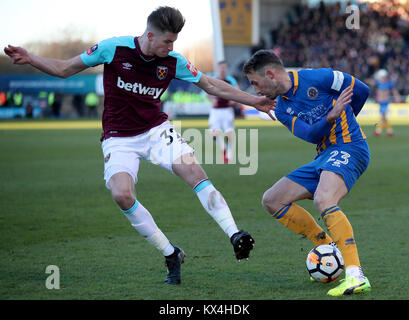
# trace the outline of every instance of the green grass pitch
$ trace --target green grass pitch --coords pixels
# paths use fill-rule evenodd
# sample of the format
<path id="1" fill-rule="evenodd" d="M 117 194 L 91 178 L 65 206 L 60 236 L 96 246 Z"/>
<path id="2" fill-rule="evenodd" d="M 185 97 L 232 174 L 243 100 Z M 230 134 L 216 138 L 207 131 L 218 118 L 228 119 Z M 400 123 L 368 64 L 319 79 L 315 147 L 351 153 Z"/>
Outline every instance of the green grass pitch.
<path id="1" fill-rule="evenodd" d="M 103 182 L 103 161 L 100 147 L 98 130 L 66 130 L 0 131 L 0 299 L 67 299 L 222 300 L 248 299 L 253 300 L 334 299 L 325 294 L 336 283 L 326 284 L 310 283 L 305 266 L 305 258 L 312 245 L 308 240 L 292 233 L 272 218 L 261 206 L 261 198 L 264 191 L 286 173 L 310 161 L 315 156 L 315 147 L 293 137 L 284 127 L 258 128 L 258 169 L 255 175 L 239 176 L 239 168 L 243 165 L 203 165 L 213 183 L 226 199 L 239 227 L 249 231 L 255 239 L 256 245 L 248 261 L 237 262 L 228 238 L 204 210 L 193 191 L 180 180 L 163 169 L 144 162 L 140 166 L 137 198 L 149 209 L 158 225 L 173 243 L 182 247 L 186 253 L 181 286 L 170 286 L 163 284 L 166 272 L 162 255 L 140 237 L 114 203 Z M 371 282 L 373 290 L 367 294 L 336 298 L 357 300 L 366 299 L 398 300 L 409 299 L 409 186 L 409 126 L 396 126 L 396 137 L 372 137 L 372 127 L 363 127 L 371 149 L 371 162 L 368 169 L 340 205 L 352 223 L 364 272 Z M 44 272 L 48 265 L 57 265 L 60 271 L 60 289 L 48 290 L 45 285 L 48 274 Z M 318 219 L 318 215 L 311 200 L 299 202 Z"/>

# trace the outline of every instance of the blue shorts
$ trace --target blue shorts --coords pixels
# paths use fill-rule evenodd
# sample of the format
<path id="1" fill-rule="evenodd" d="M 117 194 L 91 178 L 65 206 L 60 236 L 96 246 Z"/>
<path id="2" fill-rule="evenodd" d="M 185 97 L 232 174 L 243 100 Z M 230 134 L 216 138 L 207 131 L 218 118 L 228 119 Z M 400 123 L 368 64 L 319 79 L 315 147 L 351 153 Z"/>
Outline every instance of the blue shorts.
<path id="1" fill-rule="evenodd" d="M 364 139 L 363 141 L 356 143 L 330 145 L 325 151 L 316 157 L 314 161 L 295 170 L 286 176 L 286 177 L 303 186 L 313 195 L 314 195 L 319 182 L 321 172 L 324 170 L 336 173 L 342 176 L 349 192 L 354 184 L 367 168 L 370 160 L 370 154 L 367 142 Z"/>
<path id="2" fill-rule="evenodd" d="M 384 102 L 379 102 L 380 108 L 380 114 L 382 115 L 386 115 L 389 103 L 389 101 L 382 101 Z"/>

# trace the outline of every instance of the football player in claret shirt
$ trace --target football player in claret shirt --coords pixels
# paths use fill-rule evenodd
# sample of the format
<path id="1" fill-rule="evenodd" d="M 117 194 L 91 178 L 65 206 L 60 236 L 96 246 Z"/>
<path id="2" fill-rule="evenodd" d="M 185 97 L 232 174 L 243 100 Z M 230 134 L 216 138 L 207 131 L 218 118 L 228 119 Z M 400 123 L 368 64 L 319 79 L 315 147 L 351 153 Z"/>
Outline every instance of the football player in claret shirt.
<path id="1" fill-rule="evenodd" d="M 235 102 L 218 97 L 211 97 L 212 103 L 212 107 L 209 114 L 209 126 L 212 134 L 216 142 L 218 149 L 222 152 L 221 156 L 224 163 L 232 163 L 235 151 L 235 141 L 233 137 L 234 131 L 234 121 L 235 117 L 234 106 Z M 217 65 L 217 73 L 216 77 L 221 80 L 226 82 L 235 87 L 238 87 L 237 82 L 234 77 L 228 75 L 228 67 L 226 61 L 220 61 Z M 226 137 L 227 143 L 224 142 Z"/>
<path id="2" fill-rule="evenodd" d="M 303 234 L 316 245 L 335 243 L 342 253 L 346 268 L 346 277 L 342 283 L 328 292 L 329 295 L 336 296 L 361 292 L 370 290 L 371 286 L 362 271 L 352 227 L 346 216 L 338 205 L 351 189 L 353 185 L 366 169 L 369 163 L 370 155 L 366 138 L 355 118 L 362 108 L 369 94 L 369 87 L 352 76 L 329 68 L 323 69 L 305 69 L 287 72 L 281 60 L 270 50 L 259 50 L 244 65 L 243 70 L 257 93 L 276 99 L 275 117 L 286 126 L 292 134 L 308 142 L 316 144 L 317 155 L 314 161 L 295 170 L 282 178 L 263 194 L 262 203 L 269 213 L 286 227 L 298 234 Z M 310 213 L 294 203 L 299 200 L 312 198 L 327 228 L 329 235 L 322 230 Z"/>
<path id="3" fill-rule="evenodd" d="M 160 7 L 149 15 L 145 32 L 139 37 L 127 36 L 105 39 L 82 54 L 67 60 L 50 59 L 36 56 L 19 47 L 9 46 L 5 48 L 5 53 L 17 64 L 29 64 L 42 71 L 51 75 L 66 78 L 92 66 L 104 64 L 103 80 L 105 99 L 102 119 L 103 133 L 101 141 L 104 160 L 104 178 L 113 198 L 132 225 L 143 237 L 164 255 L 168 270 L 165 282 L 169 284 L 179 284 L 181 280 L 181 265 L 184 260 L 184 253 L 182 249 L 173 245 L 158 227 L 147 209 L 136 199 L 135 188 L 140 161 L 144 159 L 160 166 L 177 175 L 192 187 L 204 208 L 217 223 L 230 239 L 237 259 L 248 258 L 255 242 L 249 233 L 238 229 L 227 204 L 220 192 L 212 184 L 204 171 L 193 155 L 193 149 L 181 138 L 160 108 L 160 98 L 173 78 L 192 82 L 209 94 L 253 106 L 262 111 L 269 112 L 274 108 L 271 99 L 248 94 L 232 87 L 223 81 L 208 77 L 195 68 L 185 57 L 173 51 L 173 45 L 184 25 L 185 21 L 179 10 L 169 7 Z M 166 211 L 166 202 L 162 208 Z"/>

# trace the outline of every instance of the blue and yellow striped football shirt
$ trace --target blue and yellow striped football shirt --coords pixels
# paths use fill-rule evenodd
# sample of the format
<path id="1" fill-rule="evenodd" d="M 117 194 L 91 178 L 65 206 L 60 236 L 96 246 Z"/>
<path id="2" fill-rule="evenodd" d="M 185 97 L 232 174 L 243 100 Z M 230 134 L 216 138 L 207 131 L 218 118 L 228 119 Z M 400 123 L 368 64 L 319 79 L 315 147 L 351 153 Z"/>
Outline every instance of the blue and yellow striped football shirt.
<path id="1" fill-rule="evenodd" d="M 369 94 L 369 87 L 359 80 L 348 74 L 328 68 L 321 69 L 305 69 L 289 72 L 292 83 L 292 88 L 286 93 L 278 97 L 275 113 L 278 120 L 282 123 L 296 136 L 308 142 L 317 144 L 318 155 L 331 144 L 339 144 L 363 141 L 366 138 L 355 117 L 356 117 L 362 108 Z M 328 113 L 335 104 L 336 100 L 342 91 L 349 86 L 353 87 L 353 95 L 351 104 L 347 105 L 344 110 L 334 124 L 330 124 L 326 122 L 326 117 Z"/>

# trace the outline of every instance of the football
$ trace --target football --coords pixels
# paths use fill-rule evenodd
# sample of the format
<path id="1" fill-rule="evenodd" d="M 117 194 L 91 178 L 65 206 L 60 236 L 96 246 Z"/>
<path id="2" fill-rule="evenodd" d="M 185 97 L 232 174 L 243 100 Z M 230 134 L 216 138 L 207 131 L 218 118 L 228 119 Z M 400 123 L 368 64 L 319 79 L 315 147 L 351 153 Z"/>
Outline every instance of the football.
<path id="1" fill-rule="evenodd" d="M 342 273 L 344 269 L 344 263 L 342 255 L 339 249 L 331 245 L 321 245 L 314 248 L 309 252 L 306 260 L 306 264 L 307 270 L 310 276 L 315 280 L 319 282 L 327 283 L 337 279 Z"/>

